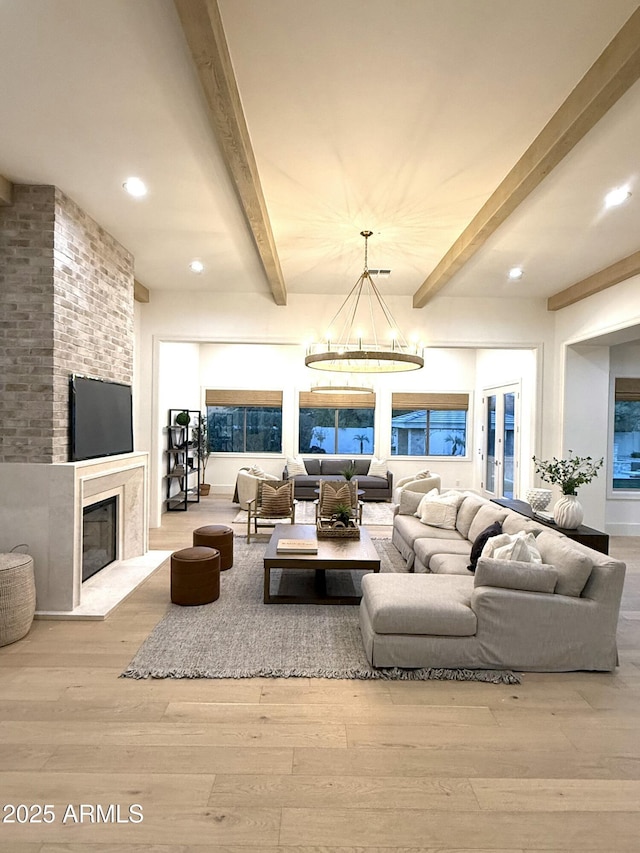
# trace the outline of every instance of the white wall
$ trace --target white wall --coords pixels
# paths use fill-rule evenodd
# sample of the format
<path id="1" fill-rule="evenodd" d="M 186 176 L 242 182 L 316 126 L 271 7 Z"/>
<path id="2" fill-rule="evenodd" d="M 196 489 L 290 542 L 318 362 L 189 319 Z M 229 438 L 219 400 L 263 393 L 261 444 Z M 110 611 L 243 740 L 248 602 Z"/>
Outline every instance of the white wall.
<path id="1" fill-rule="evenodd" d="M 565 357 L 562 447 L 578 456 L 606 457 L 606 452 L 594 452 L 593 448 L 606 448 L 609 417 L 609 348 L 604 346 L 566 346 Z M 579 488 L 578 497 L 585 511 L 585 523 L 600 530 L 605 528 L 607 481 L 606 468 L 603 468 L 592 482 Z M 554 502 L 562 493 L 554 487 Z"/>
<path id="2" fill-rule="evenodd" d="M 474 449 L 474 460 L 475 488 L 479 488 L 480 483 L 483 479 L 483 438 L 482 427 L 484 419 L 484 411 L 482 399 L 488 390 L 507 385 L 518 385 L 520 389 L 520 430 L 518 438 L 519 450 L 519 467 L 516 497 L 524 498 L 526 490 L 534 484 L 534 466 L 532 460 L 533 455 L 538 453 L 537 443 L 541 390 L 539 363 L 542 357 L 542 346 L 537 349 L 513 349 L 479 350 L 477 356 L 475 426 L 476 445 Z"/>
<path id="3" fill-rule="evenodd" d="M 596 352 L 599 348 L 614 346 L 627 329 L 635 337 L 634 327 L 640 327 L 640 275 L 630 279 L 556 313 L 556 333 L 554 361 L 558 383 L 544 387 L 545 406 L 557 415 L 545 425 L 545 457 L 565 455 L 570 448 L 578 452 L 578 446 L 583 447 L 587 455 L 608 459 L 611 452 L 610 441 L 611 379 L 615 370 L 609 357 L 608 379 L 605 383 L 604 354 Z M 608 477 L 603 471 L 596 480 L 580 490 L 579 496 L 585 507 L 585 524 L 598 528 L 598 521 L 611 534 L 640 535 L 640 495 L 625 499 L 613 498 L 607 489 Z M 585 345 L 595 349 L 590 365 L 581 347 Z M 569 410 L 573 412 L 566 425 L 562 420 L 568 416 Z M 628 352 L 632 361 L 636 350 L 632 348 Z M 608 417 L 607 428 L 603 427 L 603 417 Z M 581 435 L 590 438 L 588 442 L 579 440 Z"/>

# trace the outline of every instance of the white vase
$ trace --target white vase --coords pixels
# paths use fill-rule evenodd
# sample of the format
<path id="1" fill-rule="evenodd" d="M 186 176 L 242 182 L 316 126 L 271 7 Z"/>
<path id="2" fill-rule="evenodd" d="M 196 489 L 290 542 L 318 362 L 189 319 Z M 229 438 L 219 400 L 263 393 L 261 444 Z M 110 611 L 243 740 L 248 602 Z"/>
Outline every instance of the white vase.
<path id="1" fill-rule="evenodd" d="M 548 506 L 552 497 L 552 493 L 551 489 L 539 488 L 532 488 L 526 491 L 525 497 L 534 512 L 544 511 Z"/>
<path id="2" fill-rule="evenodd" d="M 563 495 L 557 502 L 554 507 L 553 513 L 555 522 L 558 527 L 568 529 L 575 529 L 581 525 L 584 515 L 584 511 L 576 495 Z"/>

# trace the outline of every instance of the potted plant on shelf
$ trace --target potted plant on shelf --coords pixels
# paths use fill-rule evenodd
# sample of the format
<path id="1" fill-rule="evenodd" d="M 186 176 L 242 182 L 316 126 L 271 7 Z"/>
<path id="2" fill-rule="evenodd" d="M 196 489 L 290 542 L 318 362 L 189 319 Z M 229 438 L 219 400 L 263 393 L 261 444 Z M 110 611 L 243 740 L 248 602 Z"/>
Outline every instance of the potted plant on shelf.
<path id="1" fill-rule="evenodd" d="M 558 459 L 554 457 L 549 461 L 537 459 L 534 455 L 535 469 L 543 481 L 559 486 L 562 491 L 562 496 L 554 506 L 554 519 L 559 528 L 574 529 L 580 525 L 584 516 L 584 511 L 577 498 L 577 488 L 582 485 L 590 483 L 596 476 L 604 461 L 603 457 L 596 461 L 590 456 L 582 457 L 572 455 L 574 451 L 570 450 L 568 459 Z"/>
<path id="2" fill-rule="evenodd" d="M 200 415 L 198 425 L 192 429 L 192 438 L 196 453 L 199 458 L 202 471 L 202 481 L 199 488 L 199 492 L 201 496 L 205 496 L 209 494 L 210 490 L 210 485 L 205 481 L 206 473 L 206 467 L 210 453 L 208 438 L 208 432 L 206 416 Z"/>

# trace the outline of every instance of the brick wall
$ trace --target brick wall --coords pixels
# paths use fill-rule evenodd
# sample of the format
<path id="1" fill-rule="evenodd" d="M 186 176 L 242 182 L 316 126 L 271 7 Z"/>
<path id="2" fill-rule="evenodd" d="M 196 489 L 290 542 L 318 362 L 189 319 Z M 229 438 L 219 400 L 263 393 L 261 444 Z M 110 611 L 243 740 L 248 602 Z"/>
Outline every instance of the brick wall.
<path id="1" fill-rule="evenodd" d="M 63 462 L 68 460 L 68 374 L 77 373 L 131 384 L 133 373 L 133 257 L 69 198 L 53 186 L 14 186 L 14 204 L 0 209 L 0 462 Z"/>

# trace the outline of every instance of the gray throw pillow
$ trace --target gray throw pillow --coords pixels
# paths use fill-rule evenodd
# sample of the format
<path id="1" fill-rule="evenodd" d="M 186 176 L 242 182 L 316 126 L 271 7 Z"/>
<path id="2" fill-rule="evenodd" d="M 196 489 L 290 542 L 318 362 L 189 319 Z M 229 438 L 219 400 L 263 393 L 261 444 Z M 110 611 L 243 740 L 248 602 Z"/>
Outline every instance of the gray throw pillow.
<path id="1" fill-rule="evenodd" d="M 590 558 L 575 547 L 571 540 L 553 533 L 543 532 L 537 536 L 536 543 L 544 563 L 554 566 L 558 573 L 558 581 L 555 590 L 556 594 L 576 597 L 580 596 L 590 576 L 593 566 Z"/>

